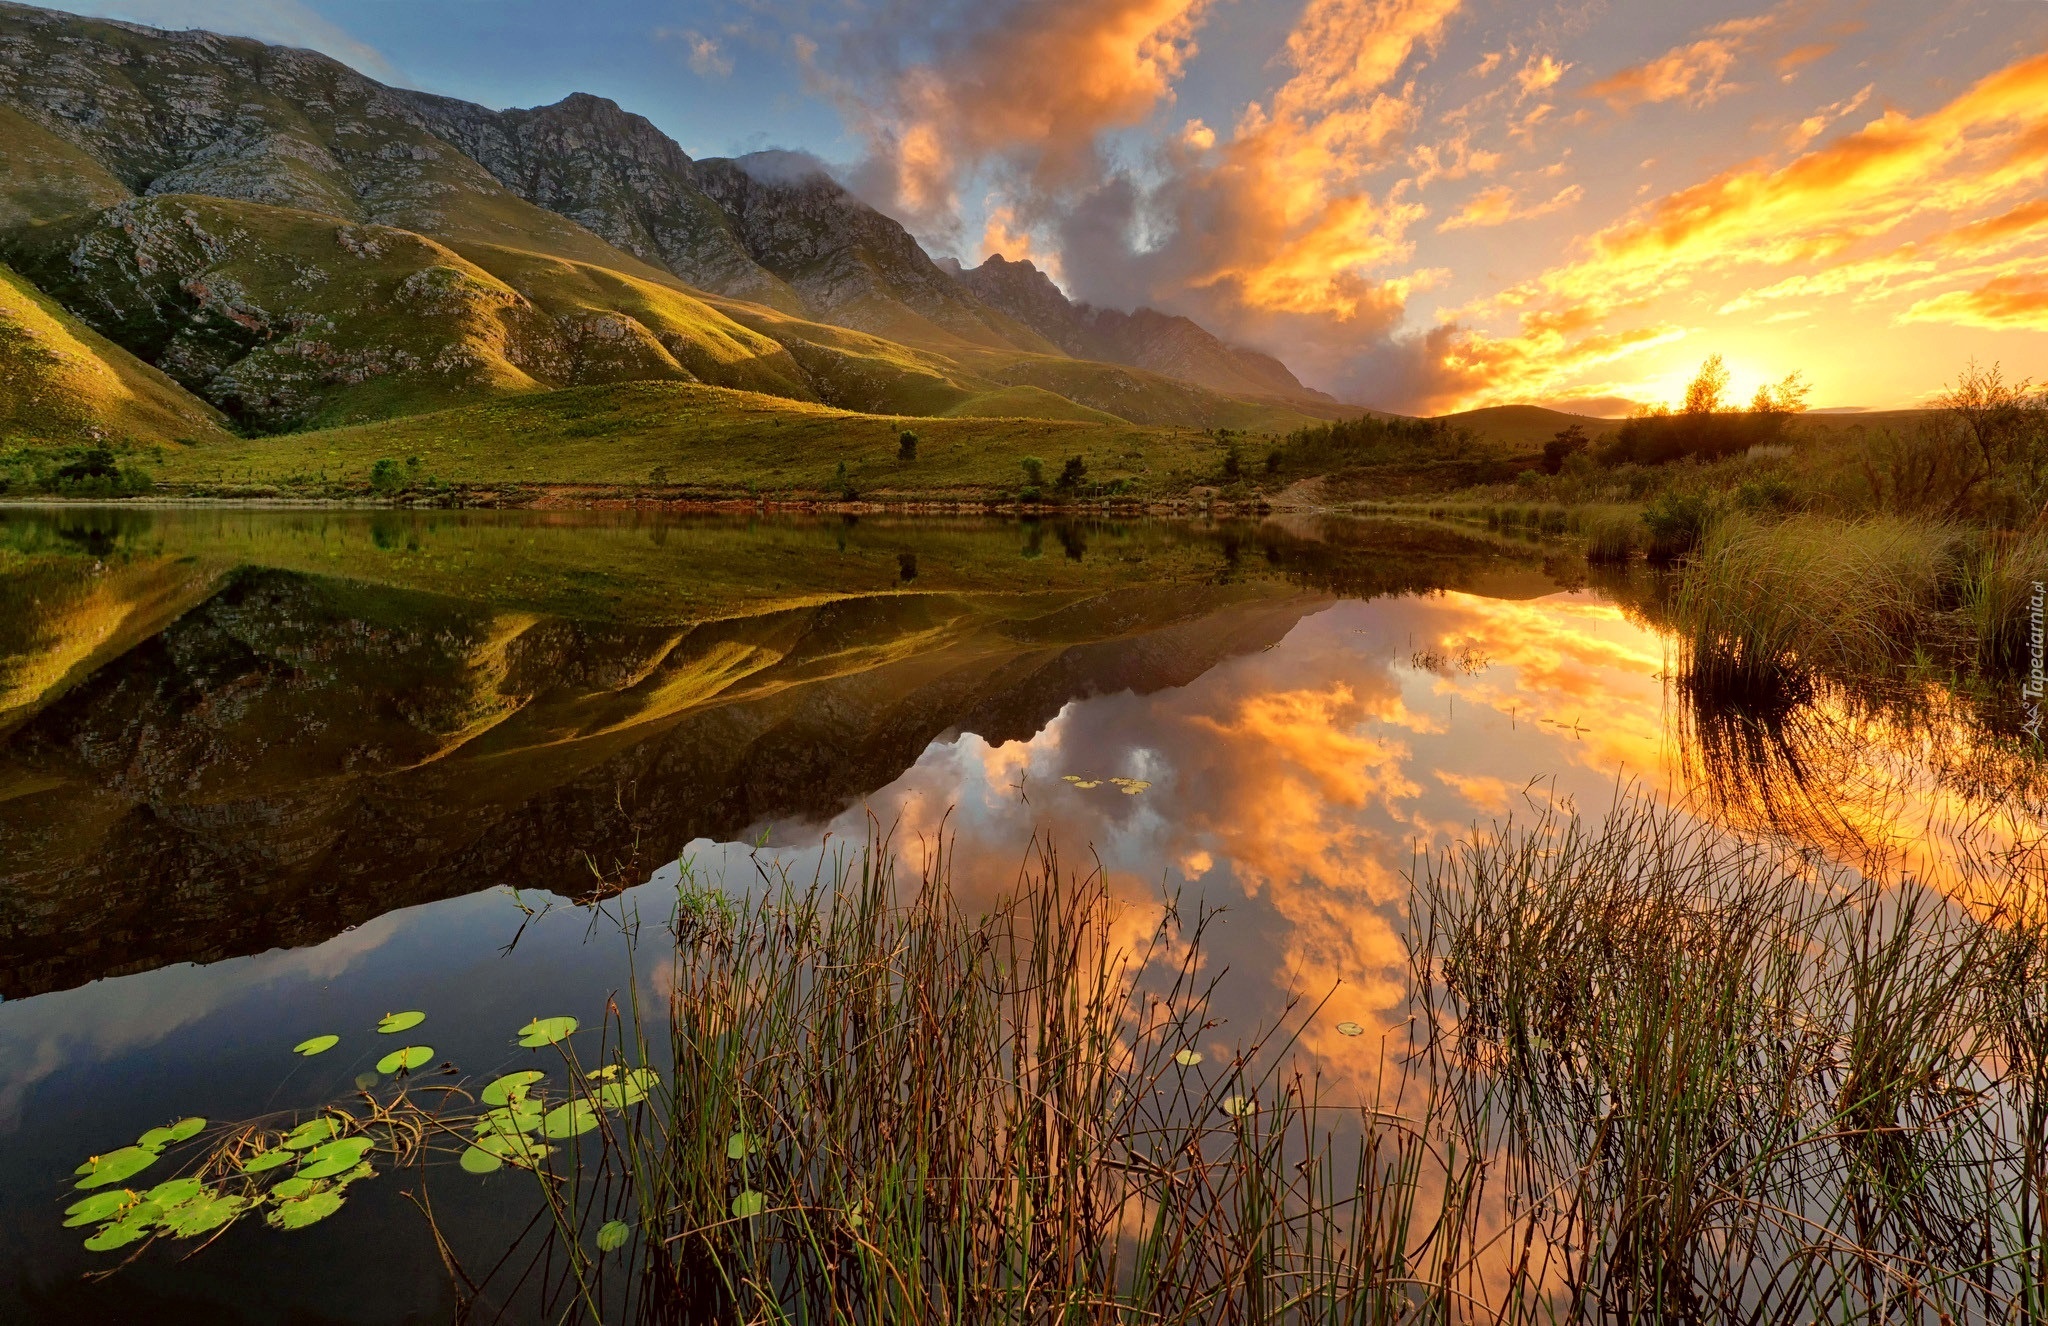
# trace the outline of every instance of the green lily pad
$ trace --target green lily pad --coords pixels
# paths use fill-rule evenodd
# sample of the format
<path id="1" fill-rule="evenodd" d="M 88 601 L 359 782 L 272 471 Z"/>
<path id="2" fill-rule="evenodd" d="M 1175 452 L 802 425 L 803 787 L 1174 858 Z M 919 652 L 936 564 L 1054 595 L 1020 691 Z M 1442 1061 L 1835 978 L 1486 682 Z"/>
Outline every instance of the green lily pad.
<path id="1" fill-rule="evenodd" d="M 580 1026 L 576 1017 L 558 1016 L 543 1019 L 537 1018 L 519 1029 L 519 1045 L 528 1048 L 536 1048 L 565 1040 Z"/>
<path id="2" fill-rule="evenodd" d="M 517 1104 L 489 1111 L 477 1121 L 476 1130 L 479 1135 L 485 1136 L 501 1133 L 530 1133 L 542 1127 L 543 1112 L 539 1102 L 522 1101 Z"/>
<path id="3" fill-rule="evenodd" d="M 377 1071 L 386 1074 L 394 1074 L 402 1070 L 409 1072 L 431 1061 L 434 1051 L 430 1046 L 406 1046 L 387 1055 L 377 1062 Z"/>
<path id="4" fill-rule="evenodd" d="M 1245 1097 L 1235 1095 L 1223 1100 L 1221 1107 L 1226 1114 L 1240 1118 L 1248 1116 L 1256 1111 L 1256 1104 Z"/>
<path id="5" fill-rule="evenodd" d="M 366 1070 L 355 1076 L 354 1084 L 359 1091 L 367 1091 L 376 1086 L 380 1080 L 380 1076 L 375 1070 Z"/>
<path id="6" fill-rule="evenodd" d="M 166 1214 L 164 1225 L 167 1232 L 177 1238 L 193 1238 L 219 1229 L 234 1220 L 248 1205 L 246 1199 L 238 1195 L 215 1194 L 191 1201 Z"/>
<path id="7" fill-rule="evenodd" d="M 145 1194 L 145 1199 L 167 1208 L 183 1203 L 199 1195 L 206 1190 L 204 1182 L 196 1176 L 173 1179 L 157 1185 Z"/>
<path id="8" fill-rule="evenodd" d="M 374 1177 L 375 1171 L 369 1162 L 365 1160 L 356 1165 L 352 1170 L 335 1177 L 332 1181 L 335 1192 L 342 1191 L 355 1182 Z"/>
<path id="9" fill-rule="evenodd" d="M 1177 1063 L 1184 1067 L 1193 1067 L 1203 1062 L 1203 1056 L 1200 1052 L 1190 1049 L 1182 1049 L 1176 1053 L 1174 1057 Z"/>
<path id="10" fill-rule="evenodd" d="M 317 1192 L 325 1190 L 329 1185 L 326 1180 L 305 1178 L 296 1175 L 281 1180 L 271 1186 L 268 1195 L 279 1201 L 293 1200 Z"/>
<path id="11" fill-rule="evenodd" d="M 301 1151 L 318 1146 L 332 1138 L 340 1131 L 340 1124 L 334 1116 L 323 1115 L 296 1127 L 286 1137 L 283 1144 L 288 1150 Z"/>
<path id="12" fill-rule="evenodd" d="M 765 1143 L 759 1138 L 741 1133 L 735 1133 L 729 1138 L 726 1151 L 729 1160 L 743 1160 L 748 1156 L 763 1151 Z"/>
<path id="13" fill-rule="evenodd" d="M 165 1147 L 188 1140 L 204 1129 L 206 1121 L 201 1118 L 191 1117 L 180 1120 L 170 1126 L 150 1129 L 138 1139 L 137 1145 L 159 1151 Z"/>
<path id="14" fill-rule="evenodd" d="M 153 1149 L 140 1146 L 128 1146 L 105 1155 L 92 1158 L 75 1172 L 85 1176 L 75 1186 L 80 1189 L 92 1189 L 123 1181 L 147 1168 L 160 1158 L 160 1153 Z"/>
<path id="15" fill-rule="evenodd" d="M 108 1225 L 86 1240 L 83 1245 L 89 1250 L 97 1252 L 110 1251 L 126 1246 L 148 1236 L 150 1227 L 122 1221 Z"/>
<path id="16" fill-rule="evenodd" d="M 621 1064 L 611 1063 L 589 1071 L 586 1076 L 592 1082 L 607 1082 L 617 1077 L 621 1071 Z"/>
<path id="17" fill-rule="evenodd" d="M 624 1109 L 646 1100 L 646 1093 L 636 1082 L 609 1082 L 600 1086 L 594 1094 L 594 1098 L 601 1107 L 612 1109 Z"/>
<path id="18" fill-rule="evenodd" d="M 1348 1037 L 1354 1037 L 1362 1035 L 1365 1029 L 1362 1025 L 1354 1021 L 1343 1021 L 1336 1024 L 1336 1029 L 1339 1033 Z"/>
<path id="19" fill-rule="evenodd" d="M 463 1152 L 459 1161 L 461 1168 L 470 1173 L 481 1175 L 496 1171 L 502 1167 L 503 1161 L 499 1156 L 478 1146 L 471 1145 Z"/>
<path id="20" fill-rule="evenodd" d="M 557 1107 L 546 1114 L 542 1121 L 542 1134 L 549 1139 L 559 1139 L 577 1136 L 592 1130 L 598 1126 L 598 1112 L 590 1101 L 578 1099 Z"/>
<path id="21" fill-rule="evenodd" d="M 267 1223 L 280 1230 L 293 1230 L 306 1227 L 336 1213 L 343 1204 L 342 1195 L 332 1191 L 320 1191 L 298 1199 L 281 1202 L 266 1217 Z"/>
<path id="22" fill-rule="evenodd" d="M 608 1253 L 616 1250 L 624 1245 L 630 1237 L 630 1228 L 623 1221 L 611 1220 L 601 1226 L 596 1236 L 596 1245 L 601 1253 Z"/>
<path id="23" fill-rule="evenodd" d="M 104 1222 L 112 1219 L 141 1200 L 140 1195 L 133 1190 L 123 1189 L 96 1193 L 66 1208 L 64 1226 L 68 1228 Z"/>
<path id="24" fill-rule="evenodd" d="M 375 1145 L 371 1138 L 355 1137 L 333 1141 L 307 1153 L 304 1161 L 295 1176 L 310 1179 L 333 1177 L 356 1166 Z"/>
<path id="25" fill-rule="evenodd" d="M 241 1164 L 241 1171 L 246 1174 L 260 1173 L 292 1163 L 299 1158 L 295 1153 L 283 1148 L 258 1152 L 244 1159 Z"/>
<path id="26" fill-rule="evenodd" d="M 546 1074 L 540 1070 L 522 1070 L 499 1077 L 485 1087 L 481 1095 L 482 1104 L 502 1106 L 525 1098 L 533 1085 L 545 1078 Z"/>
<path id="27" fill-rule="evenodd" d="M 736 1196 L 731 1205 L 731 1212 L 735 1217 L 750 1218 L 758 1215 L 766 1208 L 767 1200 L 765 1194 L 752 1190 L 745 1190 Z"/>
<path id="28" fill-rule="evenodd" d="M 552 1152 L 552 1148 L 539 1141 L 517 1133 L 505 1133 L 479 1139 L 471 1148 L 513 1163 L 532 1167 Z"/>
<path id="29" fill-rule="evenodd" d="M 660 1084 L 661 1080 L 656 1070 L 646 1067 L 632 1069 L 626 1076 L 626 1081 L 638 1085 L 642 1091 L 651 1094 Z"/>
<path id="30" fill-rule="evenodd" d="M 332 1034 L 322 1034 L 307 1039 L 294 1046 L 292 1052 L 300 1056 L 309 1057 L 320 1054 L 340 1043 L 340 1036 Z"/>
<path id="31" fill-rule="evenodd" d="M 406 1011 L 397 1013 L 387 1013 L 379 1023 L 376 1029 L 379 1033 L 393 1034 L 405 1031 L 417 1026 L 426 1020 L 426 1014 L 418 1011 Z"/>

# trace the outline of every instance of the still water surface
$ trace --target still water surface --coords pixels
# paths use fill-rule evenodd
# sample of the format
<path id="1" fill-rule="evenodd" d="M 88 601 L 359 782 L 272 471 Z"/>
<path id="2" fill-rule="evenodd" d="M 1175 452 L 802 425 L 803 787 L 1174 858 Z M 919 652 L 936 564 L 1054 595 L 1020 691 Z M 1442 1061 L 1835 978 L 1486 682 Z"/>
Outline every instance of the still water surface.
<path id="1" fill-rule="evenodd" d="M 74 1165 L 170 1118 L 239 1119 L 342 1097 L 389 1045 L 366 1033 L 387 1010 L 425 1009 L 435 1055 L 478 1081 L 527 1062 L 509 1033 L 534 1015 L 573 1014 L 592 1026 L 629 975 L 618 928 L 575 900 L 627 885 L 622 906 L 665 915 L 680 859 L 737 890 L 771 864 L 805 877 L 879 824 L 909 860 L 950 836 L 956 889 L 972 902 L 1011 885 L 1035 837 L 1102 864 L 1140 932 L 1164 891 L 1229 909 L 1208 961 L 1225 973 L 1219 1052 L 1297 995 L 1324 1001 L 1302 1044 L 1336 1087 L 1369 1091 L 1378 1038 L 1337 1036 L 1339 1021 L 1392 1029 L 1406 1017 L 1404 908 L 1414 854 L 1555 798 L 1595 813 L 1633 780 L 1718 822 L 1874 872 L 1935 877 L 1965 900 L 1982 870 L 2039 841 L 2041 771 L 1954 697 L 1928 692 L 1891 706 L 1832 696 L 1793 722 L 1702 714 L 1677 698 L 1653 579 L 1588 583 L 1583 564 L 1529 544 L 1397 522 L 1312 521 L 1245 526 L 680 520 L 615 515 L 0 509 L 0 1320 L 385 1322 L 447 1319 L 456 1303 L 413 1199 L 427 1196 L 464 1262 L 488 1264 L 535 1212 L 530 1176 L 438 1171 L 362 1183 L 333 1219 L 288 1235 L 247 1219 L 195 1256 L 162 1244 L 110 1279 L 60 1219 Z M 288 1047 L 330 1030 L 345 1036 L 335 1053 L 297 1061 Z"/>

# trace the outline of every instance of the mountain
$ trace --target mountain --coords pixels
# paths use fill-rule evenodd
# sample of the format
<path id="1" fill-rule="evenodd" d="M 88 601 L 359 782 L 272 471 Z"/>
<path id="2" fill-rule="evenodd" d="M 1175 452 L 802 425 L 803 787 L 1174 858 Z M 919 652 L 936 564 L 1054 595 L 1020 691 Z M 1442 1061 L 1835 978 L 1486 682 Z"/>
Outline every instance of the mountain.
<path id="1" fill-rule="evenodd" d="M 1010 262 L 998 253 L 976 268 L 955 270 L 956 279 L 985 302 L 1045 336 L 1071 356 L 1131 365 L 1230 393 L 1336 404 L 1335 398 L 1304 386 L 1280 360 L 1264 353 L 1226 343 L 1190 319 L 1144 307 L 1129 313 L 1073 302 L 1029 260 Z"/>
<path id="2" fill-rule="evenodd" d="M 508 112 L 383 85 L 317 53 L 197 31 L 170 32 L 0 2 L 0 256 L 63 314 L 134 360 L 119 371 L 154 369 L 186 417 L 267 433 L 372 421 L 514 395 L 631 381 L 694 383 L 885 415 L 1106 419 L 1150 425 L 1281 429 L 1344 410 L 1325 398 L 1266 390 L 1241 364 L 1219 387 L 1201 381 L 1223 361 L 1143 336 L 1145 351 L 1085 360 L 940 268 L 901 226 L 854 198 L 807 158 L 782 153 L 697 162 L 645 119 L 591 95 Z M 16 394 L 51 400 L 77 386 L 41 358 L 9 358 Z M 137 440 L 207 435 L 207 427 L 133 422 L 79 426 Z M 1177 337 L 1200 350 L 1206 334 L 1189 324 Z"/>

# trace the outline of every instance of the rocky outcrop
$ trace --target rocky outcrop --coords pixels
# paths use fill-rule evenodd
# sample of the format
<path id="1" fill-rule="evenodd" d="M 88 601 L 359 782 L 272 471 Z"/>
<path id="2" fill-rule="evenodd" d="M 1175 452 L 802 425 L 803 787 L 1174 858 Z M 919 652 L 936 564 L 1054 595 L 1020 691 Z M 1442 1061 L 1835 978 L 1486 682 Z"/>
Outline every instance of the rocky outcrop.
<path id="1" fill-rule="evenodd" d="M 578 92 L 553 105 L 523 110 L 495 111 L 450 98 L 414 93 L 407 94 L 426 127 L 458 146 L 502 183 L 529 201 L 573 219 L 623 251 L 667 269 L 696 287 L 800 314 L 810 312 L 795 291 L 750 256 L 729 219 L 698 186 L 692 158 L 644 117 L 626 112 L 610 100 Z"/>
<path id="2" fill-rule="evenodd" d="M 1306 387 L 1276 357 L 1225 342 L 1188 318 L 1142 307 L 1131 314 L 1073 302 L 1029 260 L 1012 262 L 996 254 L 978 268 L 958 270 L 957 279 L 983 301 L 1033 329 L 1076 358 L 1101 360 L 1138 367 L 1224 392 L 1334 405 L 1334 398 Z"/>
<path id="3" fill-rule="evenodd" d="M 732 221 L 734 230 L 753 258 L 796 290 L 813 309 L 835 321 L 897 339 L 923 342 L 935 331 L 986 345 L 1059 353 L 1058 347 L 1003 313 L 990 308 L 938 267 L 904 227 L 852 196 L 811 159 L 792 152 L 764 152 L 737 159 L 711 159 L 697 163 L 698 183 Z"/>

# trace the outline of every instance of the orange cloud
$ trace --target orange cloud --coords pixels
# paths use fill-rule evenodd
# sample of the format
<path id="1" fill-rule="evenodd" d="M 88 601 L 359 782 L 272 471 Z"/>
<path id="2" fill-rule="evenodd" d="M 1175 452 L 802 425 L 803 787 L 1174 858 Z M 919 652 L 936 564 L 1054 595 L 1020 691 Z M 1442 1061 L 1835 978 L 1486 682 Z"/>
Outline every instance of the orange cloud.
<path id="1" fill-rule="evenodd" d="M 1139 123 L 1174 96 L 1174 87 L 1193 55 L 1207 0 L 1051 0 L 1014 9 L 998 22 L 976 27 L 963 36 L 939 33 L 935 57 L 896 71 L 878 103 L 865 88 L 819 76 L 847 108 L 870 145 L 869 183 L 892 193 L 901 209 L 920 219 L 942 218 L 957 209 L 954 187 L 958 175 L 991 154 L 1027 154 L 1031 175 L 1044 182 L 1071 179 L 1087 168 L 1101 132 Z"/>
<path id="2" fill-rule="evenodd" d="M 1915 303 L 1897 319 L 1902 322 L 1929 322 L 1997 329 L 2027 329 L 2048 331 L 2048 277 L 2035 273 L 1999 277 L 1973 290 L 1954 291 Z"/>
<path id="3" fill-rule="evenodd" d="M 1521 90 L 1521 96 L 1525 98 L 1548 89 L 1555 85 L 1566 71 L 1573 66 L 1568 63 L 1561 63 L 1548 54 L 1539 57 L 1533 56 L 1516 75 L 1516 81 Z"/>
<path id="4" fill-rule="evenodd" d="M 1570 185 L 1544 202 L 1523 207 L 1512 189 L 1504 185 L 1485 190 L 1469 199 L 1463 209 L 1438 225 L 1439 233 L 1465 228 L 1496 226 L 1509 222 L 1543 216 L 1570 206 L 1582 198 L 1585 190 L 1579 185 Z"/>
<path id="5" fill-rule="evenodd" d="M 1775 27 L 1777 19 L 1769 15 L 1725 21 L 1708 29 L 1697 39 L 1644 63 L 1620 71 L 1586 89 L 1584 96 L 1605 100 L 1615 110 L 1625 110 L 1641 104 L 1680 100 L 1703 106 L 1738 88 L 1726 79 L 1759 35 Z"/>

